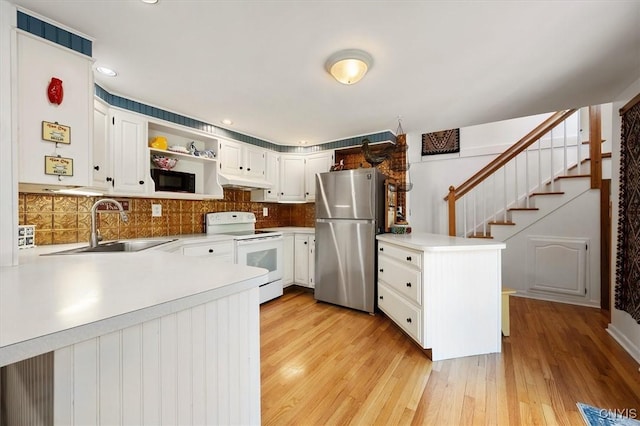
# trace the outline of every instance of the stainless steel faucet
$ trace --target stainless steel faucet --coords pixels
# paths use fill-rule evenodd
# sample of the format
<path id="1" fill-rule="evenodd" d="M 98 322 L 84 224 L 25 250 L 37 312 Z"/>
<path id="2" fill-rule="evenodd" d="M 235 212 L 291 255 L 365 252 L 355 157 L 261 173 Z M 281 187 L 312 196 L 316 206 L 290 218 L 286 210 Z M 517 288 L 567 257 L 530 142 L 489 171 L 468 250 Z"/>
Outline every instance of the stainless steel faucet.
<path id="1" fill-rule="evenodd" d="M 98 200 L 94 203 L 91 209 L 91 229 L 90 242 L 89 240 L 90 247 L 97 247 L 99 243 L 102 239 L 97 228 L 96 221 L 96 215 L 97 209 L 99 205 L 109 203 L 114 204 L 118 208 L 121 218 L 124 222 L 128 222 L 128 217 L 121 203 L 114 199 L 108 198 Z"/>

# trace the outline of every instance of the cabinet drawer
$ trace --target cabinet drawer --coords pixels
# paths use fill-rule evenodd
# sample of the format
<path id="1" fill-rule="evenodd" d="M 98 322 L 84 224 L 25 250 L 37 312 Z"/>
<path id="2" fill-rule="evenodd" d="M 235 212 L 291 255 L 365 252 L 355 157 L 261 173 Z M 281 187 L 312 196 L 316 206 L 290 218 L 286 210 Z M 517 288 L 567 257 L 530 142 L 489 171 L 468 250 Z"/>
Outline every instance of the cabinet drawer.
<path id="1" fill-rule="evenodd" d="M 422 291 L 421 272 L 413 267 L 384 255 L 378 255 L 378 279 L 382 281 L 415 303 L 421 306 L 421 295 Z"/>
<path id="2" fill-rule="evenodd" d="M 416 307 L 397 294 L 383 283 L 378 282 L 378 307 L 419 343 L 424 344 L 420 340 L 422 326 L 421 321 L 421 310 Z"/>
<path id="3" fill-rule="evenodd" d="M 384 254 L 405 263 L 413 265 L 419 269 L 422 267 L 422 254 L 421 252 L 402 247 L 385 242 L 379 241 L 378 244 L 378 254 Z"/>
<path id="4" fill-rule="evenodd" d="M 233 246 L 231 242 L 220 242 L 216 243 L 212 243 L 183 246 L 182 253 L 186 256 L 209 256 L 214 257 L 218 260 L 223 260 L 233 262 Z"/>

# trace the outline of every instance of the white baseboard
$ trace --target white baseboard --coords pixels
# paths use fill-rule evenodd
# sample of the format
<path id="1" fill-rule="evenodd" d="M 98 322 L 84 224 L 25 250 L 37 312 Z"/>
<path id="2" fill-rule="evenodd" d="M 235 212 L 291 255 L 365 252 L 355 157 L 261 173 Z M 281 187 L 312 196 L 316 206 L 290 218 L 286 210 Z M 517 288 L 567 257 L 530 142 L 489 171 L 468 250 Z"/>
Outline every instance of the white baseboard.
<path id="1" fill-rule="evenodd" d="M 606 329 L 609 334 L 631 355 L 638 364 L 640 364 L 640 348 L 635 345 L 623 334 L 612 324 L 610 323 Z"/>

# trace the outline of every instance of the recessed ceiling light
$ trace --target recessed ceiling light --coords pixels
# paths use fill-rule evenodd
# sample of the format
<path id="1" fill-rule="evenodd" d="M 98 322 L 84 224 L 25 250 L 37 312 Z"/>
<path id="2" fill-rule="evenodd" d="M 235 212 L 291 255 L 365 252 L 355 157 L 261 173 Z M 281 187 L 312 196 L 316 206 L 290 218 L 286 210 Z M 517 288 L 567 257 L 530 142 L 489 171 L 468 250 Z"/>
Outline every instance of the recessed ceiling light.
<path id="1" fill-rule="evenodd" d="M 140 0 L 144 3 L 151 4 L 155 4 L 159 1 L 157 0 Z"/>
<path id="2" fill-rule="evenodd" d="M 106 76 L 113 77 L 118 75 L 117 72 L 109 68 L 101 66 L 97 66 L 99 67 L 96 67 L 96 71 Z"/>
<path id="3" fill-rule="evenodd" d="M 303 140 L 299 141 L 299 144 L 302 145 L 306 145 L 307 143 L 307 141 L 306 140 Z"/>
<path id="4" fill-rule="evenodd" d="M 233 123 L 233 121 L 229 119 L 225 119 L 221 120 L 221 123 L 227 125 L 232 125 Z"/>

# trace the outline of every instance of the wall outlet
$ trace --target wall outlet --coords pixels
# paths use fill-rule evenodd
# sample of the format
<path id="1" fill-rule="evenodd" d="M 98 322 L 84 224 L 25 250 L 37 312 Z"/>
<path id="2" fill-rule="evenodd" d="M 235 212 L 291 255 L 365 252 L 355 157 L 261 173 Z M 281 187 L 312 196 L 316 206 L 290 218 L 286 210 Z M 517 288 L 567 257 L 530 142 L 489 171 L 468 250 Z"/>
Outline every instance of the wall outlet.
<path id="1" fill-rule="evenodd" d="M 268 215 L 268 209 L 267 207 L 263 207 L 263 217 L 267 217 Z"/>
<path id="2" fill-rule="evenodd" d="M 161 217 L 162 215 L 162 205 L 160 204 L 152 204 L 152 217 Z"/>

